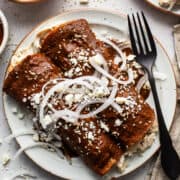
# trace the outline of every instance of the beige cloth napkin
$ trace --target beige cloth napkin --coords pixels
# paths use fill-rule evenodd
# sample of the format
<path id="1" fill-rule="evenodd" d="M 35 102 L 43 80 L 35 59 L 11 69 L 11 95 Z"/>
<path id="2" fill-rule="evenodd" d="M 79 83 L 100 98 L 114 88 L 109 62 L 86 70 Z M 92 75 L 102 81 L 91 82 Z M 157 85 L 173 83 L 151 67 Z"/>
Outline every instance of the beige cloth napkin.
<path id="1" fill-rule="evenodd" d="M 178 97 L 178 101 L 175 115 L 172 127 L 171 126 L 170 134 L 172 138 L 174 146 L 176 149 L 179 155 L 180 155 L 180 25 L 176 25 L 175 27 L 174 25 L 174 38 L 176 54 L 176 60 L 174 60 L 173 64 L 177 81 Z M 150 175 L 147 176 L 147 179 L 150 180 L 168 180 L 162 169 L 160 161 L 160 157 L 159 155 L 154 165 L 151 170 Z M 179 64 L 179 69 L 177 65 L 177 64 Z M 180 177 L 179 176 L 178 180 L 180 179 Z"/>
<path id="2" fill-rule="evenodd" d="M 174 26 L 174 32 L 173 30 L 174 36 L 174 45 L 176 53 L 176 59 L 173 63 L 174 68 L 175 72 L 177 85 L 178 91 L 177 90 L 178 101 L 180 101 L 180 24 Z"/>

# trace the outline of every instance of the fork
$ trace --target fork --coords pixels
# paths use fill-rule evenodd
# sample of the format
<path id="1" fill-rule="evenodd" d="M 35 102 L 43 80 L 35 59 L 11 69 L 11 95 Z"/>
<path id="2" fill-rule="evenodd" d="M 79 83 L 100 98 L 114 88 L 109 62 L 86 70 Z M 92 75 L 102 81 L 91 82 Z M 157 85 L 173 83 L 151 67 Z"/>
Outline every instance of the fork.
<path id="1" fill-rule="evenodd" d="M 141 64 L 144 69 L 148 75 L 148 78 L 150 83 L 153 96 L 155 104 L 157 115 L 159 127 L 159 135 L 161 147 L 161 164 L 163 169 L 165 173 L 169 178 L 173 180 L 177 179 L 180 174 L 180 160 L 178 155 L 176 151 L 173 146 L 171 138 L 167 129 L 161 108 L 159 98 L 157 92 L 155 81 L 152 70 L 154 66 L 157 55 L 157 52 L 155 42 L 145 16 L 143 12 L 140 13 L 135 14 L 137 15 L 132 14 L 132 19 L 129 14 L 128 17 L 128 22 L 130 38 L 133 52 L 136 56 L 136 59 L 139 64 Z"/>

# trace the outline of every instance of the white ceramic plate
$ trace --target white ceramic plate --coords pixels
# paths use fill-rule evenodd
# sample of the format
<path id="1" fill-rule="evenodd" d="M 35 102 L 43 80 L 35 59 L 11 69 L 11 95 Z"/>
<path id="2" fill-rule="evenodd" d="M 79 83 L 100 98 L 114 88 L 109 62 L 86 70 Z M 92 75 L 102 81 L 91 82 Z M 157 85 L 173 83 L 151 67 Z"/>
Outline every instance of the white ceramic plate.
<path id="1" fill-rule="evenodd" d="M 120 39 L 128 39 L 128 30 L 127 19 L 122 15 L 105 11 L 102 11 L 90 9 L 85 10 L 77 10 L 66 13 L 61 14 L 50 19 L 44 22 L 33 30 L 30 34 L 26 36 L 24 40 L 19 45 L 15 53 L 16 54 L 23 49 L 27 49 L 31 44 L 35 40 L 37 33 L 47 28 L 69 21 L 81 18 L 86 18 L 91 25 L 93 31 L 97 34 L 101 34 L 107 32 L 113 37 Z M 83 179 L 90 180 L 97 179 L 101 178 L 95 174 L 89 169 L 84 164 L 80 159 L 74 159 L 71 166 L 66 160 L 58 159 L 57 155 L 46 150 L 40 148 L 36 148 L 25 151 L 26 153 L 34 162 L 47 171 L 60 177 L 76 180 Z M 175 110 L 176 104 L 176 86 L 175 79 L 172 67 L 168 57 L 165 51 L 157 41 L 157 47 L 158 55 L 156 64 L 156 68 L 161 72 L 167 74 L 167 80 L 163 81 L 157 81 L 158 92 L 163 112 L 167 126 L 169 129 L 172 122 Z M 7 117 L 8 122 L 13 133 L 21 132 L 32 128 L 31 114 L 27 113 L 23 121 L 18 119 L 17 116 L 12 113 L 12 107 L 18 107 L 19 111 L 24 112 L 25 110 L 20 106 L 11 98 L 8 96 L 4 95 L 4 103 L 5 113 Z M 137 156 L 133 157 L 130 161 L 129 165 L 125 171 L 121 174 L 115 169 L 110 172 L 107 176 L 116 177 L 124 175 L 136 169 L 140 166 L 146 161 L 156 152 L 159 147 L 158 136 L 151 148 L 144 152 L 141 157 Z M 34 142 L 30 136 L 16 138 L 21 147 L 25 147 Z M 14 64 L 15 56 L 13 56 L 10 62 L 11 65 Z M 153 107 L 153 102 L 151 96 L 148 101 Z M 28 51 L 27 54 L 32 52 Z"/>
<path id="2" fill-rule="evenodd" d="M 159 0 L 144 0 L 151 5 L 159 10 L 164 12 L 167 13 L 172 14 L 178 16 L 180 16 L 180 5 L 176 5 L 176 6 L 172 8 L 174 9 L 169 10 L 160 6 L 159 4 Z"/>

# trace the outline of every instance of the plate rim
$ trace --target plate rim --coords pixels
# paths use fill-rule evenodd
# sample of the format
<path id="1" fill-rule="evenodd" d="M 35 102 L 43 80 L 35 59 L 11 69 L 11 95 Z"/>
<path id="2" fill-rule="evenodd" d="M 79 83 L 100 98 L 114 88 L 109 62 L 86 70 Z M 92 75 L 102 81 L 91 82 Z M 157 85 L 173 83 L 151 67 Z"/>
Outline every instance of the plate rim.
<path id="1" fill-rule="evenodd" d="M 161 12 L 165 13 L 166 14 L 172 15 L 178 17 L 180 17 L 180 14 L 174 12 L 159 6 L 157 6 L 149 0 L 145 0 L 146 3 L 148 4 L 152 7 L 160 11 Z"/>
<path id="2" fill-rule="evenodd" d="M 28 32 L 22 39 L 18 44 L 17 46 L 10 57 L 4 73 L 3 81 L 3 85 L 7 74 L 8 68 L 10 66 L 11 60 L 14 55 L 20 46 L 31 33 L 43 24 L 51 19 L 59 16 L 59 17 L 76 12 L 79 12 L 84 11 L 82 12 L 89 11 L 99 12 L 108 13 L 118 16 L 125 19 L 127 18 L 127 14 L 120 12 L 116 10 L 110 10 L 106 8 L 102 10 L 103 9 L 97 8 L 90 8 L 86 7 L 88 8 L 76 8 L 64 11 L 57 14 L 49 17 L 45 19 L 39 23 Z M 172 122 L 170 126 L 169 131 L 171 130 L 175 115 L 177 104 L 177 76 L 176 78 L 174 67 L 173 67 L 171 59 L 168 54 L 164 47 L 159 40 L 155 37 L 154 37 L 157 42 L 164 52 L 168 60 L 170 65 L 173 72 L 173 76 L 175 80 L 175 85 L 176 97 L 175 108 L 173 114 Z M 47 172 L 56 177 L 58 177 L 62 178 L 66 180 L 70 180 L 69 179 L 58 175 L 39 164 L 27 153 L 29 152 L 24 151 L 24 154 L 35 164 L 43 170 Z M 132 170 L 127 173 L 120 176 L 119 177 L 127 176 L 133 172 L 134 172 L 145 164 L 160 150 L 160 145 L 149 158 L 143 162 L 138 166 Z M 3 113 L 11 132 L 12 132 L 12 129 L 10 125 L 6 114 L 4 98 L 5 98 L 5 94 L 3 91 L 2 97 L 2 101 Z M 16 141 L 19 146 L 21 147 L 20 143 L 18 141 L 16 137 L 15 139 Z"/>

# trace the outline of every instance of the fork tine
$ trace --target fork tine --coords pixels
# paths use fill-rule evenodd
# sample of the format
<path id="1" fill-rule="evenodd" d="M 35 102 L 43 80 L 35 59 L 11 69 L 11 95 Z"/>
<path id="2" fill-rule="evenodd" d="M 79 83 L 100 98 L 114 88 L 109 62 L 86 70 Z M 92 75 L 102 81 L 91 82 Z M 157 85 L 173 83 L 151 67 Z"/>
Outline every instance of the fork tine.
<path id="1" fill-rule="evenodd" d="M 143 48 L 142 43 L 140 37 L 140 36 L 137 25 L 134 15 L 133 13 L 132 16 L 134 24 L 136 34 L 139 47 L 140 53 L 143 53 Z"/>
<path id="2" fill-rule="evenodd" d="M 144 22 L 148 36 L 151 47 L 152 52 L 155 52 L 156 54 L 156 47 L 153 36 L 152 35 L 151 31 L 148 24 L 144 14 L 145 13 L 141 12 Z"/>
<path id="3" fill-rule="evenodd" d="M 135 55 L 138 55 L 138 52 L 135 39 L 134 37 L 133 30 L 131 24 L 130 18 L 128 14 L 128 24 L 129 28 L 130 38 L 132 46 L 133 52 Z"/>
<path id="4" fill-rule="evenodd" d="M 139 14 L 138 12 L 137 14 L 138 22 L 139 24 L 142 36 L 145 48 L 145 51 L 148 52 L 149 52 L 149 50 L 147 42 L 145 35 L 145 33 L 143 29 L 143 28 Z"/>

